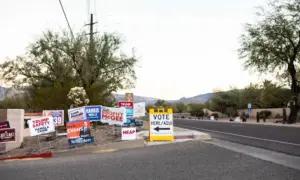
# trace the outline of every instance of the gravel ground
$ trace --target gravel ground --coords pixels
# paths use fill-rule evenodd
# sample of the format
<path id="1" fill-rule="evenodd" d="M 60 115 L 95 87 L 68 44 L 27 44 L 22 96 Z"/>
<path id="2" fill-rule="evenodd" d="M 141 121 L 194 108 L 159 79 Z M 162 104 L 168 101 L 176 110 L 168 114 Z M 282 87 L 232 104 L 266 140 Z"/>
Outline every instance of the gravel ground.
<path id="1" fill-rule="evenodd" d="M 24 140 L 23 144 L 20 148 L 10 151 L 6 153 L 0 154 L 0 158 L 19 156 L 27 155 L 35 153 L 41 153 L 45 152 L 54 151 L 66 150 L 75 147 L 70 147 L 68 143 L 68 140 L 66 136 L 58 136 L 49 140 L 50 138 L 48 134 L 47 136 L 45 136 L 25 137 Z M 91 127 L 91 135 L 94 136 L 94 141 L 96 141 L 92 144 L 76 145 L 78 146 L 75 146 L 80 148 L 86 146 L 96 146 L 114 142 L 116 142 L 120 141 L 120 135 L 118 130 L 113 127 L 115 126 L 96 126 L 96 128 Z"/>

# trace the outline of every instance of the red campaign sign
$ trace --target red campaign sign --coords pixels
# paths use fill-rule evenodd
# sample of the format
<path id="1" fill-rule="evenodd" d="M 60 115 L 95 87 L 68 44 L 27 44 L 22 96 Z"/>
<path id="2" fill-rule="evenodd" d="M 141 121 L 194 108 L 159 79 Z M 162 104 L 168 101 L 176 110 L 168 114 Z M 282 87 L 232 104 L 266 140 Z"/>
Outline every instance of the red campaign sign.
<path id="1" fill-rule="evenodd" d="M 9 128 L 11 129 L 0 129 L 0 143 L 4 142 L 8 142 L 15 141 L 15 129 L 13 128 Z"/>
<path id="2" fill-rule="evenodd" d="M 3 121 L 5 122 L 0 122 L 0 129 L 5 129 L 10 128 L 9 122 L 7 121 Z"/>
<path id="3" fill-rule="evenodd" d="M 123 102 L 118 102 L 118 107 L 125 107 L 127 109 L 133 109 L 133 102 L 121 101 Z"/>
<path id="4" fill-rule="evenodd" d="M 90 129 L 90 121 L 72 121 L 67 123 L 67 135 L 68 139 L 74 139 L 82 137 L 87 137 L 91 136 Z"/>

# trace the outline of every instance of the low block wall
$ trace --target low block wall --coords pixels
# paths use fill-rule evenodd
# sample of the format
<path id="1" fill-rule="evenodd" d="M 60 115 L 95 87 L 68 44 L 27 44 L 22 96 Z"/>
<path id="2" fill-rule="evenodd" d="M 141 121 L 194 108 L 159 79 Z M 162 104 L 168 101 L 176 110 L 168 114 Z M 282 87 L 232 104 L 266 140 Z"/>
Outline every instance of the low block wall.
<path id="1" fill-rule="evenodd" d="M 283 108 L 268 108 L 264 109 L 252 109 L 250 114 L 250 118 L 256 118 L 257 111 L 258 112 L 260 112 L 266 110 L 271 111 L 272 115 L 271 113 L 271 118 L 275 118 L 278 114 L 281 118 L 283 115 Z M 248 113 L 248 109 L 242 109 L 237 111 L 240 113 L 244 112 L 247 113 Z M 290 111 L 290 109 L 289 108 L 285 108 L 286 110 L 287 116 L 289 115 Z"/>
<path id="2" fill-rule="evenodd" d="M 8 121 L 10 125 L 10 128 L 15 128 L 15 141 L 13 142 L 0 143 L 0 152 L 6 152 L 14 149 L 20 147 L 23 141 L 24 135 L 24 110 L 22 109 L 1 109 L 0 112 L 0 121 Z"/>

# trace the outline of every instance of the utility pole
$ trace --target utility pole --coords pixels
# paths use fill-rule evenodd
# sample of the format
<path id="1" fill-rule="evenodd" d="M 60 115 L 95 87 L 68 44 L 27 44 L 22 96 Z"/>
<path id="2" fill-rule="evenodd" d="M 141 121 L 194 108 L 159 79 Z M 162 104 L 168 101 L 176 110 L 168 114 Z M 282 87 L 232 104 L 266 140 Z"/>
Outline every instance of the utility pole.
<path id="1" fill-rule="evenodd" d="M 96 35 L 96 32 L 94 32 L 94 24 L 98 23 L 96 21 L 95 23 L 93 19 L 93 15 L 91 12 L 90 17 L 90 23 L 85 25 L 91 26 L 90 27 L 90 32 L 88 33 L 89 37 L 89 56 L 88 58 L 90 62 L 94 62 L 93 61 L 95 57 L 95 53 L 94 55 L 95 51 L 94 36 L 95 33 Z"/>
<path id="2" fill-rule="evenodd" d="M 85 35 L 89 35 L 89 48 L 87 54 L 86 61 L 83 62 L 83 70 L 84 78 L 83 87 L 85 88 L 89 86 L 91 84 L 93 73 L 95 70 L 95 52 L 96 52 L 95 48 L 94 35 L 96 32 L 94 32 L 94 25 L 98 22 L 94 22 L 93 15 L 93 13 L 91 13 L 90 16 L 90 23 L 85 25 L 89 26 L 89 30 L 90 32 Z"/>

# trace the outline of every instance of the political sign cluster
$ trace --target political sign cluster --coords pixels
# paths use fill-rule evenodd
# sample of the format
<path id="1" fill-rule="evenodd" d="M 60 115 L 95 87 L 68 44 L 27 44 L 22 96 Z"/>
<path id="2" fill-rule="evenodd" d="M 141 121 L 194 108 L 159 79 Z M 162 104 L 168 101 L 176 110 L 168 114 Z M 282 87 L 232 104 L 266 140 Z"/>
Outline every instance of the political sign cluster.
<path id="1" fill-rule="evenodd" d="M 106 123 L 110 125 L 116 125 L 122 127 L 121 136 L 122 134 L 122 140 L 131 140 L 136 139 L 136 127 L 130 127 L 126 128 L 121 126 L 128 124 L 136 117 L 145 116 L 145 103 L 135 103 L 128 101 L 123 101 L 118 103 L 117 102 L 117 107 L 108 107 L 100 105 L 92 105 L 73 108 L 68 110 L 68 117 L 69 121 L 65 124 L 64 110 L 44 110 L 42 113 L 43 116 L 38 118 L 34 118 L 27 121 L 30 131 L 30 136 L 36 136 L 48 134 L 56 131 L 56 127 L 65 126 L 66 124 L 68 143 L 72 145 L 87 143 L 94 143 L 94 138 L 91 134 L 91 123 L 96 122 Z M 10 126 L 2 122 L 0 126 L 6 129 L 2 134 L 2 128 L 1 129 L 1 141 L 6 142 L 10 139 L 14 141 L 14 136 L 9 138 L 8 133 L 11 137 L 13 130 L 8 130 Z"/>

